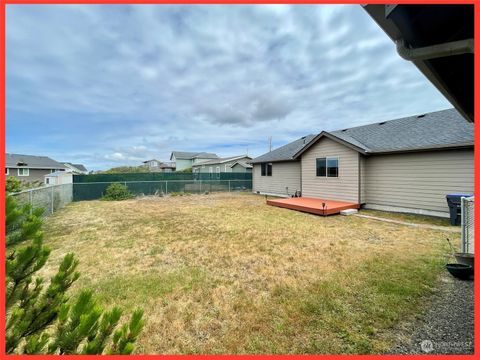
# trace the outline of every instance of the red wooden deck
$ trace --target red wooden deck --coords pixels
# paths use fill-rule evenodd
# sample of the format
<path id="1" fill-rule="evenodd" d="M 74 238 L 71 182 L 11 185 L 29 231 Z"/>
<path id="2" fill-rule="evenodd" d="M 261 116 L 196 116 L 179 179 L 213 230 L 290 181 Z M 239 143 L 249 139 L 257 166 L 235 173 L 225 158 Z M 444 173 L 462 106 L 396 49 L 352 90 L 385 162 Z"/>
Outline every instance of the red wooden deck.
<path id="1" fill-rule="evenodd" d="M 314 198 L 299 197 L 297 198 L 275 199 L 267 199 L 267 204 L 269 205 L 301 211 L 319 215 L 327 215 L 338 214 L 341 210 L 350 209 L 357 209 L 361 206 L 356 203 L 329 200 Z M 325 207 L 321 206 L 324 202 Z"/>

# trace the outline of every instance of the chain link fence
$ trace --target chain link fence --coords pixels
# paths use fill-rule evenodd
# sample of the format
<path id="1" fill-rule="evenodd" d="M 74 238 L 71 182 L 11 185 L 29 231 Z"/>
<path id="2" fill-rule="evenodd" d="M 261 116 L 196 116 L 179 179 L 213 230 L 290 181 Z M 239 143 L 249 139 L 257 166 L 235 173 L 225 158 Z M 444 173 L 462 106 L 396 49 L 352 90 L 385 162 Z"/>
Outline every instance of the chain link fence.
<path id="1" fill-rule="evenodd" d="M 62 208 L 73 201 L 73 184 L 64 184 L 60 185 L 54 185 L 24 190 L 17 193 L 10 194 L 15 197 L 17 203 L 21 205 L 25 204 L 29 204 L 34 208 L 42 208 L 44 211 L 44 216 L 51 214 Z"/>
<path id="2" fill-rule="evenodd" d="M 118 183 L 126 185 L 130 191 L 136 196 L 165 196 L 180 193 L 195 193 L 200 194 L 208 192 L 227 192 L 252 191 L 252 180 L 166 180 L 164 181 L 123 181 L 101 182 L 91 182 L 55 185 L 48 186 L 26 190 L 11 194 L 19 204 L 29 204 L 34 208 L 44 208 L 44 215 L 52 214 L 73 201 L 94 200 L 102 198 L 109 184 Z"/>
<path id="3" fill-rule="evenodd" d="M 462 232 L 461 251 L 467 253 L 474 254 L 474 197 L 470 197 L 466 198 L 462 197 L 461 200 L 461 220 Z"/>
<path id="4" fill-rule="evenodd" d="M 123 184 L 136 196 L 148 195 L 163 196 L 175 193 L 194 193 L 201 194 L 207 192 L 223 192 L 246 191 L 252 191 L 252 180 L 166 180 L 162 181 L 123 181 L 101 182 L 85 182 L 83 183 L 77 182 L 73 184 L 73 201 L 92 200 L 101 198 L 110 184 L 117 183 Z"/>

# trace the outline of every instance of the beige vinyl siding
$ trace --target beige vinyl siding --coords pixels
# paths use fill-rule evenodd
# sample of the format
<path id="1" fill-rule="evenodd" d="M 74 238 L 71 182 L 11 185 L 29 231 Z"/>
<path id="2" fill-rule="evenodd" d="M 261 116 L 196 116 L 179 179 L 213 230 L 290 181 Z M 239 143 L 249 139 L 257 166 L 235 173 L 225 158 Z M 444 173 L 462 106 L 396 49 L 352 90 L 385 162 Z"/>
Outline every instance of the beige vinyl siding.
<path id="1" fill-rule="evenodd" d="M 359 199 L 359 156 L 358 152 L 336 142 L 330 139 L 324 137 L 309 149 L 302 155 L 302 196 L 326 199 L 331 200 L 337 200 L 358 203 Z M 330 177 L 316 177 L 316 159 L 323 157 L 338 157 L 339 174 L 338 178 Z"/>
<path id="2" fill-rule="evenodd" d="M 358 153 L 359 158 L 360 178 L 360 204 L 361 204 L 365 203 L 366 197 L 365 185 L 366 177 L 366 158 L 365 156 Z"/>
<path id="3" fill-rule="evenodd" d="M 474 183 L 473 150 L 460 150 L 438 151 L 371 156 L 366 159 L 366 175 L 365 188 L 367 205 L 376 205 L 416 209 L 438 212 L 449 212 L 445 196 L 450 193 L 473 193 Z"/>
<path id="4" fill-rule="evenodd" d="M 261 176 L 261 164 L 254 164 L 253 169 L 253 192 L 258 192 L 268 194 L 275 194 L 281 196 L 293 195 L 296 190 L 301 190 L 300 173 L 300 161 L 294 161 L 292 162 L 284 162 L 272 163 L 272 176 Z M 288 188 L 288 194 L 287 191 L 287 186 Z"/>

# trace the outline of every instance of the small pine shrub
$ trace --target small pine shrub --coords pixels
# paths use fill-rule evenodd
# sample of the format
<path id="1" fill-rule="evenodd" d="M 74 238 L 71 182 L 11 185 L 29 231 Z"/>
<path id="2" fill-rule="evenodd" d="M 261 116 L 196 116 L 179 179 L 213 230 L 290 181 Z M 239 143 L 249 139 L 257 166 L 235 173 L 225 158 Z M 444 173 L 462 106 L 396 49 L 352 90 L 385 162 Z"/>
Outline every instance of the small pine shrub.
<path id="1" fill-rule="evenodd" d="M 102 198 L 103 200 L 107 200 L 114 201 L 130 199 L 134 197 L 135 196 L 131 193 L 126 185 L 118 183 L 114 183 L 110 185 L 106 189 L 105 193 Z"/>
<path id="2" fill-rule="evenodd" d="M 13 193 L 21 191 L 23 187 L 22 184 L 22 182 L 18 179 L 12 176 L 7 176 L 6 181 L 6 193 Z"/>

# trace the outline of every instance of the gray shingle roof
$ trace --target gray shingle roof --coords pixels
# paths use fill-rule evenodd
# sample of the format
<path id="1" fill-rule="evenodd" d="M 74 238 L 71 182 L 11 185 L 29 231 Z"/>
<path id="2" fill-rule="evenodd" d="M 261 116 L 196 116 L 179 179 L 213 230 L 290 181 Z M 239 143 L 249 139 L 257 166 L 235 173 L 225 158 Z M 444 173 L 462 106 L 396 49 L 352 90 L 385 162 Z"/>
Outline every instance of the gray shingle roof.
<path id="1" fill-rule="evenodd" d="M 250 163 L 273 162 L 285 161 L 289 161 L 294 160 L 293 156 L 299 151 L 315 137 L 316 135 L 310 134 L 294 141 L 290 143 L 280 147 L 260 156 L 253 159 Z"/>
<path id="2" fill-rule="evenodd" d="M 80 164 L 75 164 L 68 162 L 61 162 L 64 164 L 68 164 L 72 166 L 81 171 L 85 171 L 86 172 L 88 171 L 84 165 Z"/>
<path id="3" fill-rule="evenodd" d="M 192 159 L 197 158 L 214 159 L 219 157 L 215 154 L 213 153 L 201 152 L 192 152 L 176 151 L 172 151 L 172 156 L 175 156 L 176 159 Z"/>
<path id="4" fill-rule="evenodd" d="M 48 157 L 44 156 L 40 156 L 28 155 L 20 154 L 6 153 L 6 167 L 11 168 L 15 168 L 20 166 L 28 168 L 51 169 L 66 169 L 65 165 L 62 164 Z M 18 165 L 23 164 L 25 165 Z"/>
<path id="5" fill-rule="evenodd" d="M 363 149 L 366 153 L 372 153 L 406 151 L 472 145 L 474 141 L 473 124 L 468 122 L 462 117 L 458 111 L 452 108 L 445 110 L 372 124 L 329 132 L 329 134 Z"/>
<path id="6" fill-rule="evenodd" d="M 241 161 L 237 161 L 231 165 L 229 166 L 232 168 L 236 165 L 238 164 L 242 166 L 247 169 L 254 167 L 250 164 L 244 161 L 240 160 Z"/>
<path id="7" fill-rule="evenodd" d="M 227 157 L 223 158 L 220 158 L 199 162 L 193 165 L 194 166 L 204 165 L 215 164 L 223 163 L 247 157 L 247 158 L 252 159 L 246 155 L 238 155 L 236 156 Z"/>

